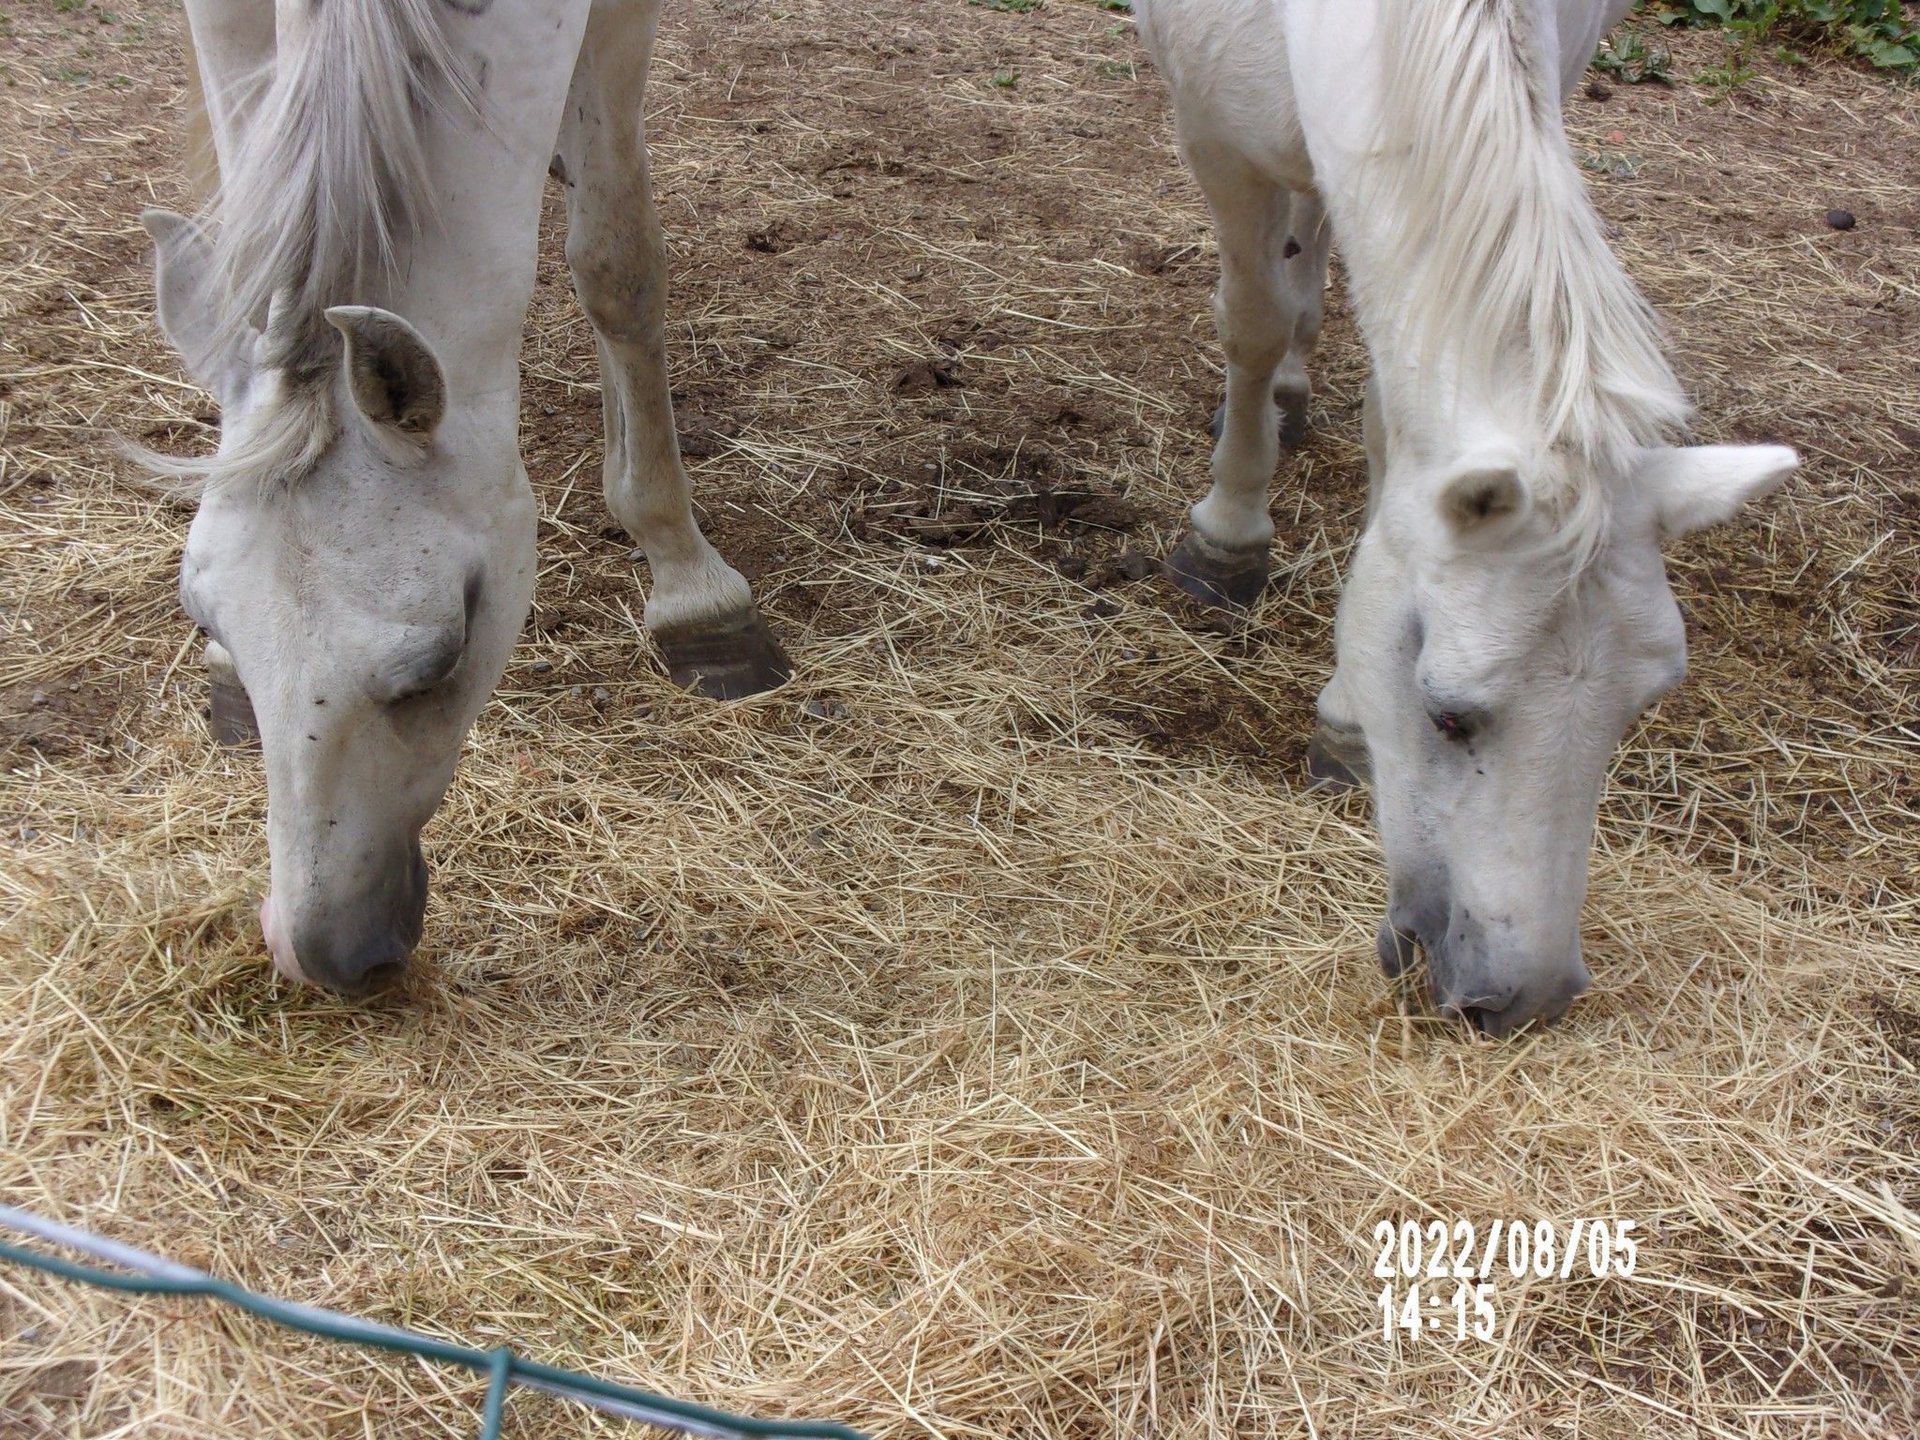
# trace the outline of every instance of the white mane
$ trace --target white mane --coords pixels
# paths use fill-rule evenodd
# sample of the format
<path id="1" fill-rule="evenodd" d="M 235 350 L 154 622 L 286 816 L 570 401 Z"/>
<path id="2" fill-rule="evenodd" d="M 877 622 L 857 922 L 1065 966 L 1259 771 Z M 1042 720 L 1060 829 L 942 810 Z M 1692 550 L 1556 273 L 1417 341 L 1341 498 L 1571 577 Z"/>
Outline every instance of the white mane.
<path id="1" fill-rule="evenodd" d="M 165 473 L 209 487 L 249 478 L 262 482 L 295 480 L 321 458 L 337 434 L 331 382 L 341 356 L 340 338 L 324 320 L 324 310 L 340 303 L 365 303 L 393 269 L 396 247 L 430 217 L 433 189 L 419 121 L 431 106 L 477 112 L 476 92 L 443 27 L 444 0 L 310 0 L 304 25 L 282 25 L 275 64 L 247 118 L 241 142 L 229 156 L 208 213 L 223 304 L 219 329 L 236 346 L 263 331 L 256 362 L 277 372 L 276 387 L 241 436 L 228 436 L 220 454 L 204 458 L 146 457 Z"/>
<path id="2" fill-rule="evenodd" d="M 1666 357 L 1659 321 L 1610 251 L 1565 137 L 1554 82 L 1526 0 L 1394 0 L 1378 46 L 1384 70 L 1382 131 L 1368 193 L 1356 198 L 1389 233 L 1381 253 L 1402 272 L 1396 290 L 1409 304 L 1397 327 L 1421 365 L 1440 357 L 1456 375 L 1507 377 L 1530 387 L 1541 496 L 1584 547 L 1605 524 L 1607 495 L 1591 482 L 1620 475 L 1632 448 L 1659 443 L 1685 424 L 1690 409 Z"/>

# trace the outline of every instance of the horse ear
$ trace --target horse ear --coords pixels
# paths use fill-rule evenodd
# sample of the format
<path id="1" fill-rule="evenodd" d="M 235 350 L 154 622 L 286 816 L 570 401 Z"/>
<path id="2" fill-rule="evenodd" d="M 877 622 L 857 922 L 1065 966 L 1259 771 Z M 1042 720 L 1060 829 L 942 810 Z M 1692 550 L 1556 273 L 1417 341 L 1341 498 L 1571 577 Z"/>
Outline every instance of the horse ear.
<path id="1" fill-rule="evenodd" d="M 1490 539 L 1511 531 L 1526 514 L 1531 501 L 1516 459 L 1509 451 L 1491 451 L 1462 457 L 1441 474 L 1437 490 L 1437 505 L 1441 516 L 1457 539 Z"/>
<path id="2" fill-rule="evenodd" d="M 1799 455 L 1790 447 L 1757 445 L 1707 445 L 1659 448 L 1648 453 L 1640 468 L 1640 477 L 1652 494 L 1658 526 L 1664 538 L 1676 538 L 1729 520 L 1746 504 L 1780 485 L 1799 465 Z"/>
<path id="3" fill-rule="evenodd" d="M 141 213 L 141 223 L 155 243 L 155 286 L 157 319 L 163 332 L 176 349 L 193 381 L 224 402 L 243 354 L 230 335 L 223 334 L 222 312 L 213 246 L 197 223 L 166 209 L 150 208 Z"/>
<path id="4" fill-rule="evenodd" d="M 374 307 L 336 306 L 325 311 L 325 318 L 345 336 L 347 378 L 355 403 L 368 420 L 419 444 L 428 441 L 446 413 L 446 388 L 442 368 L 428 343 L 409 323 L 394 313 Z"/>

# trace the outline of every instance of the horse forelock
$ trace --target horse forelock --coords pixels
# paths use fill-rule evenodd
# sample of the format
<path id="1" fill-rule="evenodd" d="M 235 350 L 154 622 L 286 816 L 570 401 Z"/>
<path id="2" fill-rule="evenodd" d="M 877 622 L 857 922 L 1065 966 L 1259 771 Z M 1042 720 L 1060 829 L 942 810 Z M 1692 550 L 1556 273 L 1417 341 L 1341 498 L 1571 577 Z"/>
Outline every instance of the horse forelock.
<path id="1" fill-rule="evenodd" d="M 1607 526 L 1612 486 L 1629 470 L 1635 449 L 1669 439 L 1689 413 L 1654 312 L 1614 258 L 1564 135 L 1552 57 L 1545 55 L 1529 0 L 1391 0 L 1379 49 L 1382 64 L 1381 135 L 1368 174 L 1372 193 L 1359 197 L 1388 234 L 1380 253 L 1402 272 L 1394 289 L 1406 302 L 1395 327 L 1414 364 L 1494 382 L 1515 377 L 1526 387 L 1543 504 L 1581 553 L 1596 550 Z"/>
<path id="2" fill-rule="evenodd" d="M 421 122 L 432 109 L 478 114 L 477 91 L 444 26 L 448 0 L 309 0 L 280 31 L 272 73 L 250 81 L 260 90 L 208 209 L 222 304 L 221 327 L 228 345 L 253 345 L 256 365 L 279 372 L 277 382 L 243 436 L 214 456 L 164 467 L 173 477 L 210 487 L 242 482 L 291 483 L 319 462 L 338 431 L 334 394 L 342 344 L 323 314 L 336 304 L 377 303 L 383 283 L 395 273 L 397 248 L 432 220 L 435 194 Z"/>

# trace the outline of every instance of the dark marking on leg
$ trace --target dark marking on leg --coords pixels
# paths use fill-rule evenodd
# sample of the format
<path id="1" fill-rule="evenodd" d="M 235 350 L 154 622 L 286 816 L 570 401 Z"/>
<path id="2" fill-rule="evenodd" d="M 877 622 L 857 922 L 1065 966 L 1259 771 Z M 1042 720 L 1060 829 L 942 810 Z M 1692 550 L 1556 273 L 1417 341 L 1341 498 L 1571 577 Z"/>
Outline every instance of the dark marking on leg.
<path id="1" fill-rule="evenodd" d="M 1163 563 L 1163 574 L 1180 590 L 1205 604 L 1216 607 L 1244 610 L 1252 606 L 1265 588 L 1269 574 L 1268 546 L 1238 552 L 1215 546 L 1190 530 Z"/>
<path id="2" fill-rule="evenodd" d="M 670 677 L 676 684 L 712 699 L 732 700 L 776 689 L 793 676 L 792 663 L 755 607 L 751 606 L 741 613 L 707 622 L 654 629 L 653 635 L 664 656 Z"/>
<path id="3" fill-rule="evenodd" d="M 1291 259 L 1303 252 L 1302 248 L 1296 239 L 1290 236 L 1285 243 L 1282 254 L 1283 259 Z"/>

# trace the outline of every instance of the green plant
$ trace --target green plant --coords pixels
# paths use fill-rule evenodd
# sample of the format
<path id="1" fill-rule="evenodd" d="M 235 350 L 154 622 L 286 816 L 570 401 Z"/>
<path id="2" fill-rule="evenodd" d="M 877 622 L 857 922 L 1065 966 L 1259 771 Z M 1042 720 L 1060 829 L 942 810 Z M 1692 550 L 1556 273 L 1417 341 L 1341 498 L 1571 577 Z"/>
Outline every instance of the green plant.
<path id="1" fill-rule="evenodd" d="M 1740 90 L 1757 75 L 1756 69 L 1747 63 L 1748 52 L 1744 46 L 1736 46 L 1730 50 L 1726 59 L 1721 63 L 1702 67 L 1696 77 L 1697 83 L 1709 91 L 1708 104 L 1717 103 Z"/>
<path id="2" fill-rule="evenodd" d="M 997 70 L 993 74 L 991 83 L 998 88 L 1012 88 L 1017 85 L 1019 78 L 1019 71 Z"/>
<path id="3" fill-rule="evenodd" d="M 1630 179 L 1637 175 L 1646 163 L 1642 157 L 1616 149 L 1582 150 L 1579 155 L 1579 162 L 1583 168 L 1595 173 L 1618 179 Z"/>
<path id="4" fill-rule="evenodd" d="M 969 0 L 969 3 L 998 12 L 1011 13 L 1026 13 L 1038 10 L 1044 6 L 1045 0 Z"/>
<path id="5" fill-rule="evenodd" d="M 1669 52 L 1664 47 L 1650 46 L 1638 28 L 1626 27 L 1605 40 L 1591 63 L 1594 68 L 1610 75 L 1625 84 L 1657 83 L 1670 85 L 1674 83 Z"/>
<path id="6" fill-rule="evenodd" d="M 1745 65 L 1754 42 L 1771 34 L 1863 58 L 1874 66 L 1910 78 L 1920 77 L 1920 27 L 1909 20 L 1901 0 L 1642 0 L 1641 10 L 1665 26 L 1716 27 L 1739 32 L 1741 53 L 1726 66 L 1728 78 Z"/>

